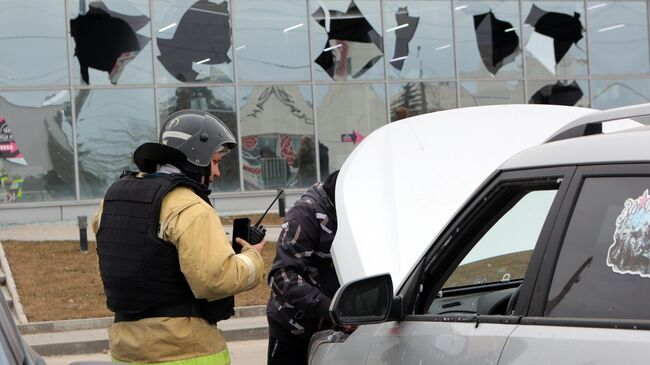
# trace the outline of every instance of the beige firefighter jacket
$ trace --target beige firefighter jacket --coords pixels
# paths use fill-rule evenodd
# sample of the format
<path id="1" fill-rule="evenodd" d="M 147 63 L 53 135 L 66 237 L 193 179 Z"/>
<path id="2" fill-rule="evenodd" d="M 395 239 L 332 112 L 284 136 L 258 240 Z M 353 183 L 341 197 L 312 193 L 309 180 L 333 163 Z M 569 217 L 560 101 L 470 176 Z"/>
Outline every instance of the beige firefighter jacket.
<path id="1" fill-rule="evenodd" d="M 175 244 L 179 253 L 180 267 L 193 293 L 197 298 L 212 301 L 251 289 L 260 283 L 263 277 L 263 261 L 261 255 L 250 247 L 244 248 L 240 254 L 235 254 L 225 233 L 224 228 L 215 210 L 187 187 L 177 187 L 168 193 L 163 199 L 160 216 L 162 239 Z M 109 328 L 109 338 L 111 354 L 115 360 L 132 363 L 150 363 L 173 362 L 183 363 L 189 359 L 200 359 L 199 363 L 229 364 L 229 357 L 225 341 L 218 327 L 209 325 L 203 318 L 189 317 L 149 318 L 131 322 L 118 322 Z M 93 231 L 97 234 L 101 221 L 102 204 L 91 221 Z"/>

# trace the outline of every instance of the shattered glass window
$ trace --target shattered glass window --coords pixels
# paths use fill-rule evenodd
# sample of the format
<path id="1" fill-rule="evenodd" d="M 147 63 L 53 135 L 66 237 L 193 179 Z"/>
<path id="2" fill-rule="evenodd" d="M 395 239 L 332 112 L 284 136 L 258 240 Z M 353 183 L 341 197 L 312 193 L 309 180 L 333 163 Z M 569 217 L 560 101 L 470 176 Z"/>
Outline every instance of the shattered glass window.
<path id="1" fill-rule="evenodd" d="M 323 149 L 322 155 L 326 153 L 329 167 L 328 171 L 332 172 L 340 168 L 347 157 L 362 140 L 371 132 L 387 123 L 385 89 L 383 83 L 363 84 L 350 84 L 337 83 L 328 85 L 316 85 L 315 104 L 318 122 L 319 148 Z"/>
<path id="2" fill-rule="evenodd" d="M 75 199 L 75 183 L 73 141 L 70 95 L 67 90 L 52 90 L 50 91 L 10 92 L 0 92 L 0 204 Z"/>
<path id="3" fill-rule="evenodd" d="M 562 244 L 548 296 L 545 311 L 547 316 L 555 317 L 588 318 L 649 319 L 647 304 L 650 297 L 650 177 L 645 176 L 590 178 L 585 179 Z"/>
<path id="4" fill-rule="evenodd" d="M 234 44 L 237 61 L 237 76 L 240 81 L 287 81 L 310 80 L 308 34 L 306 2 L 297 0 L 239 0 L 233 5 L 234 11 Z"/>
<path id="5" fill-rule="evenodd" d="M 571 79 L 567 80 L 528 80 L 528 103 L 533 104 L 549 104 L 570 106 L 589 107 L 589 88 L 588 81 L 583 79 Z"/>
<path id="6" fill-rule="evenodd" d="M 384 1 L 384 29 L 386 41 L 386 54 L 388 58 L 388 73 L 391 79 L 414 79 L 447 78 L 454 77 L 454 60 L 453 37 L 451 15 L 451 1 L 445 0 L 435 1 Z"/>
<path id="7" fill-rule="evenodd" d="M 516 104 L 523 103 L 523 81 L 514 80 L 510 81 L 488 81 L 460 82 L 460 107 L 476 106 L 483 105 L 508 104 Z"/>
<path id="8" fill-rule="evenodd" d="M 0 59 L 0 85 L 15 86 L 42 85 L 68 85 L 68 72 L 66 39 L 65 12 L 63 3 L 46 0 L 23 1 L 19 0 L 5 0 L 0 3 L 0 48 L 2 52 Z"/>
<path id="9" fill-rule="evenodd" d="M 317 157 L 312 100 L 311 87 L 306 85 L 259 85 L 241 88 L 240 115 L 242 158 L 242 171 L 245 190 L 269 190 L 279 188 L 306 188 L 317 180 L 316 161 Z M 319 145 L 319 152 L 323 152 Z M 326 153 L 321 158 L 327 157 Z"/>
<path id="10" fill-rule="evenodd" d="M 68 18 L 71 40 L 71 51 L 73 55 L 72 77 L 75 85 L 108 85 L 152 83 L 152 62 L 149 2 L 145 0 L 103 0 L 97 1 L 75 0 L 67 0 Z"/>
<path id="11" fill-rule="evenodd" d="M 224 0 L 213 2 L 201 0 L 165 0 L 154 2 L 155 19 L 154 30 L 156 34 L 157 48 L 156 55 L 157 63 L 157 80 L 161 83 L 196 82 L 233 82 L 231 35 L 231 28 L 230 24 L 231 12 L 229 2 Z"/>
<path id="12" fill-rule="evenodd" d="M 413 116 L 436 111 L 452 109 L 457 107 L 456 83 L 452 81 L 441 81 L 439 82 L 418 82 L 392 83 L 388 86 L 390 102 L 390 120 L 395 121 Z"/>
<path id="13" fill-rule="evenodd" d="M 589 2 L 587 10 L 590 43 L 589 47 L 590 56 L 591 72 L 596 75 L 609 75 L 630 73 L 634 74 L 650 72 L 650 66 L 648 44 L 648 36 L 647 1 L 607 1 L 603 2 Z"/>
<path id="14" fill-rule="evenodd" d="M 457 60 L 460 78 L 491 78 L 522 77 L 521 32 L 519 25 L 519 6 L 518 1 L 510 0 L 502 1 L 460 1 L 454 2 L 454 15 L 456 32 L 457 52 Z"/>
<path id="15" fill-rule="evenodd" d="M 108 187 L 116 180 L 124 170 L 137 171 L 137 167 L 132 163 L 132 155 L 135 149 L 143 143 L 157 140 L 154 97 L 152 89 L 98 89 L 92 90 L 84 89 L 76 92 L 75 96 L 77 123 L 77 136 L 79 168 L 80 193 L 81 199 L 93 199 L 103 197 Z"/>
<path id="16" fill-rule="evenodd" d="M 587 54 L 584 1 L 527 1 L 522 3 L 522 14 L 524 21 L 524 49 L 526 53 L 526 71 L 529 76 L 552 76 L 575 75 L 583 76 L 587 74 Z"/>
<path id="17" fill-rule="evenodd" d="M 164 121 L 170 114 L 183 109 L 194 109 L 209 112 L 224 122 L 237 138 L 238 134 L 236 119 L 236 108 L 234 92 L 234 87 L 185 87 L 181 88 L 158 88 L 158 107 L 160 120 Z M 212 183 L 211 188 L 212 192 L 231 192 L 240 190 L 238 150 L 234 149 L 223 156 L 219 166 L 222 175 Z"/>
<path id="18" fill-rule="evenodd" d="M 592 104 L 594 108 L 601 109 L 607 109 L 642 103 L 646 103 L 650 101 L 650 79 L 646 78 L 640 78 L 636 79 L 606 80 L 592 80 Z"/>
<path id="19" fill-rule="evenodd" d="M 314 75 L 315 80 L 375 80 L 384 78 L 384 57 L 380 2 L 363 0 L 310 0 L 310 9 L 312 40 L 311 58 Z"/>

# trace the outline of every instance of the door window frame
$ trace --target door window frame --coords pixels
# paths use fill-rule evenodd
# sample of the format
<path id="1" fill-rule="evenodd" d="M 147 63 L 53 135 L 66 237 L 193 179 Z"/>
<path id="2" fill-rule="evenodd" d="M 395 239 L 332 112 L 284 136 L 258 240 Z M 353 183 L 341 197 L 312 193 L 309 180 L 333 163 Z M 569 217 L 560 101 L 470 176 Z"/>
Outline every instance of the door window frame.
<path id="1" fill-rule="evenodd" d="M 620 164 L 594 165 L 578 166 L 568 188 L 567 194 L 557 214 L 556 220 L 558 224 L 553 229 L 546 246 L 546 253 L 541 258 L 539 273 L 530 297 L 530 304 L 521 324 L 532 325 L 542 325 L 630 329 L 650 329 L 650 320 L 611 319 L 605 318 L 580 318 L 548 317 L 544 315 L 549 292 L 562 246 L 574 211 L 584 183 L 587 178 L 615 178 L 638 177 L 650 177 L 650 163 L 621 163 Z"/>
<path id="2" fill-rule="evenodd" d="M 467 243 L 460 250 L 465 253 L 473 247 L 492 225 L 488 216 L 485 210 L 495 205 L 509 208 L 506 201 L 490 199 L 503 199 L 503 188 L 510 185 L 526 187 L 549 185 L 555 180 L 561 179 L 555 196 L 541 229 L 521 287 L 515 311 L 516 315 L 480 315 L 480 322 L 516 324 L 527 310 L 540 264 L 557 218 L 557 214 L 561 206 L 575 172 L 575 166 L 568 166 L 521 170 L 498 171 L 485 181 L 458 211 L 443 232 L 439 235 L 408 278 L 400 293 L 405 299 L 405 312 L 409 314 L 403 320 L 428 321 L 477 322 L 479 316 L 456 316 L 412 313 L 423 313 L 432 300 L 431 296 L 438 292 L 456 266 L 446 262 L 440 262 L 437 256 L 449 255 L 449 244 L 454 245 L 458 239 L 464 239 L 472 244 Z M 466 233 L 457 238 L 459 230 L 465 230 L 468 226 L 471 233 Z M 424 272 L 432 273 L 425 278 Z"/>

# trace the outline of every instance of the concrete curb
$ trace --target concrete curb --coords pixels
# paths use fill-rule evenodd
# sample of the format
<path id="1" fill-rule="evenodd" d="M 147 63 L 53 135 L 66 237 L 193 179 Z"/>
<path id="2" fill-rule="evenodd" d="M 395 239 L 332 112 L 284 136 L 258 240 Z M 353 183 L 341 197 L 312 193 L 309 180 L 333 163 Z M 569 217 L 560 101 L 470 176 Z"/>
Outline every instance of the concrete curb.
<path id="1" fill-rule="evenodd" d="M 44 333 L 51 333 L 75 331 L 101 329 L 105 329 L 109 327 L 113 324 L 113 317 L 103 317 L 99 318 L 79 319 L 53 321 L 34 322 L 17 325 L 21 335 L 26 335 Z M 235 307 L 235 313 L 232 318 L 262 317 L 266 315 L 266 305 Z"/>
<path id="2" fill-rule="evenodd" d="M 6 286 L 9 291 L 13 305 L 13 309 L 16 315 L 17 319 L 19 323 L 27 323 L 28 321 L 23 309 L 11 271 L 10 267 L 8 262 L 1 241 L 0 243 L 0 265 L 5 275 L 6 279 Z"/>
<path id="3" fill-rule="evenodd" d="M 107 352 L 109 347 L 108 332 L 107 328 L 61 332 L 29 334 L 24 336 L 25 341 L 41 356 L 51 356 L 72 355 Z M 226 341 L 240 341 L 264 339 L 268 337 L 268 326 L 266 316 L 234 318 L 218 323 L 218 327 L 221 331 Z"/>

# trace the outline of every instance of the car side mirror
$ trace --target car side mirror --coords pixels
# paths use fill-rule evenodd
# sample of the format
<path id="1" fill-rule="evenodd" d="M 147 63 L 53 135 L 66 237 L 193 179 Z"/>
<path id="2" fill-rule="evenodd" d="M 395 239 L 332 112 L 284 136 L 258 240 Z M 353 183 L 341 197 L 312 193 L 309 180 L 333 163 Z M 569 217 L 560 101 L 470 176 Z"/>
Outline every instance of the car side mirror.
<path id="1" fill-rule="evenodd" d="M 393 289 L 392 280 L 389 274 L 380 274 L 350 282 L 342 286 L 335 295 L 330 308 L 330 315 L 333 321 L 339 325 L 354 325 L 384 322 L 390 318 L 398 315 L 397 312 L 401 311 L 401 298 L 397 297 L 393 298 Z M 398 311 L 394 310 L 393 306 L 399 307 Z"/>

